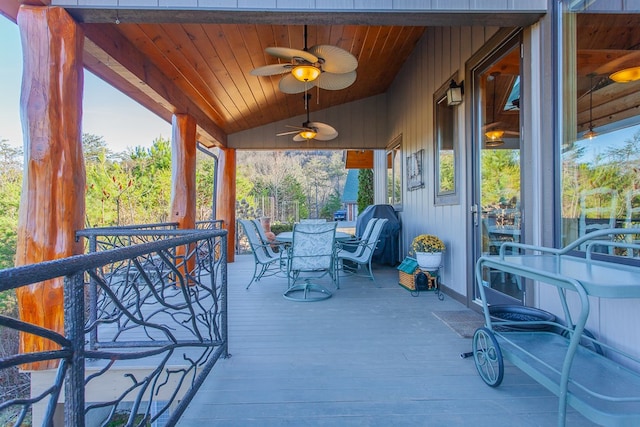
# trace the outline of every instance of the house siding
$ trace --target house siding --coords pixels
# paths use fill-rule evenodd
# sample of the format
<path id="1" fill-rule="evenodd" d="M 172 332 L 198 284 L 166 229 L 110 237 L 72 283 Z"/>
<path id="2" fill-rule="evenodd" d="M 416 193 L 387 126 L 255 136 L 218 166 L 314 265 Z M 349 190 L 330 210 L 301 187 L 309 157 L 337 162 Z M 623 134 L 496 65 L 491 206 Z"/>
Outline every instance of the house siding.
<path id="1" fill-rule="evenodd" d="M 286 125 L 293 125 L 298 126 L 306 121 L 306 116 L 302 115 L 296 117 L 243 131 L 228 136 L 228 147 L 238 149 L 251 149 L 255 150 L 266 149 L 298 150 L 302 148 L 309 149 L 334 149 L 338 147 L 342 149 L 384 149 L 387 142 L 386 138 L 387 94 L 383 94 L 335 107 L 321 110 L 313 111 L 314 102 L 310 114 L 311 121 L 331 124 L 338 132 L 338 137 L 330 141 L 315 141 L 307 142 L 302 147 L 300 142 L 293 141 L 291 135 L 278 137 L 277 133 L 287 130 Z"/>
<path id="2" fill-rule="evenodd" d="M 408 255 L 408 244 L 415 235 L 423 233 L 438 234 L 447 246 L 443 261 L 442 282 L 449 288 L 464 297 L 467 293 L 467 277 L 468 251 L 467 246 L 468 210 L 465 202 L 467 195 L 466 183 L 468 171 L 467 159 L 464 154 L 465 140 L 465 111 L 464 104 L 456 108 L 460 156 L 458 190 L 460 203 L 448 205 L 434 205 L 435 195 L 433 174 L 434 166 L 433 94 L 456 72 L 458 81 L 464 80 L 465 61 L 497 31 L 497 27 L 433 27 L 428 29 L 388 91 L 388 140 L 402 133 L 403 157 L 424 148 L 423 168 L 425 187 L 410 191 L 403 190 L 403 201 L 400 215 L 402 222 L 402 255 Z"/>
<path id="3" fill-rule="evenodd" d="M 272 10 L 309 10 L 382 11 L 418 10 L 425 11 L 493 11 L 497 12 L 520 11 L 547 11 L 547 0 L 530 0 L 526 1 L 512 0 L 367 0 L 223 0 L 95 0 L 52 0 L 51 5 L 65 7 L 70 6 L 136 8 L 135 7 L 164 9 L 168 7 L 179 9 L 190 8 L 207 10 L 216 9 L 232 9 L 243 10 L 256 8 L 267 11 Z"/>

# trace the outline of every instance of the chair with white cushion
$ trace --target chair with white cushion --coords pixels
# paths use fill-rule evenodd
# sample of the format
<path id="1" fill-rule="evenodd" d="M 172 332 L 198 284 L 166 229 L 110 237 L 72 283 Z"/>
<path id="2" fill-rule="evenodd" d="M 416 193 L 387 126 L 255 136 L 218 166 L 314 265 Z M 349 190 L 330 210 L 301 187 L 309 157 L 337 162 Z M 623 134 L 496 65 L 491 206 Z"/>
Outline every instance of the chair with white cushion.
<path id="1" fill-rule="evenodd" d="M 288 288 L 284 295 L 287 299 L 297 301 L 317 301 L 330 298 L 333 293 L 320 284 L 310 282 L 312 278 L 316 279 L 329 275 L 335 285 L 334 268 L 334 242 L 337 223 L 333 222 L 326 222 L 321 224 L 298 224 L 294 226 L 292 242 L 288 251 L 287 266 Z M 304 280 L 304 283 L 296 283 L 300 280 Z"/>
<path id="2" fill-rule="evenodd" d="M 356 243 L 355 251 L 350 251 L 346 249 L 350 245 L 348 242 L 340 244 L 336 254 L 336 265 L 337 269 L 341 269 L 343 272 L 368 277 L 375 283 L 375 279 L 371 267 L 372 257 L 380 238 L 383 229 L 388 219 L 384 218 L 379 218 L 373 225 L 368 238 L 360 241 Z M 365 270 L 364 274 L 360 273 L 361 268 Z M 339 287 L 339 274 L 336 274 L 338 282 Z"/>

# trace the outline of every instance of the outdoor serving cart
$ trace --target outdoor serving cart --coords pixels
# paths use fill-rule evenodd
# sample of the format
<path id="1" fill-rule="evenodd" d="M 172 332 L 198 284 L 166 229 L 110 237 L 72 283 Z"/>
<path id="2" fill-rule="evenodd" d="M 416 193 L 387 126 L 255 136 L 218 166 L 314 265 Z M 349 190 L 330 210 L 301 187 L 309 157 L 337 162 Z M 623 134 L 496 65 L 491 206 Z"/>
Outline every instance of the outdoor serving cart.
<path id="1" fill-rule="evenodd" d="M 590 311 L 590 303 L 596 303 L 598 298 L 640 298 L 640 268 L 637 263 L 617 263 L 594 254 L 594 250 L 605 250 L 612 258 L 634 260 L 628 256 L 640 250 L 640 246 L 630 241 L 631 236 L 640 234 L 640 229 L 609 229 L 589 233 L 563 249 L 541 247 L 509 242 L 502 245 L 498 255 L 481 257 L 476 264 L 476 279 L 483 304 L 485 326 L 476 330 L 472 341 L 474 362 L 481 377 L 489 386 L 496 387 L 502 382 L 504 371 L 503 358 L 512 363 L 559 397 L 558 426 L 565 426 L 567 404 L 591 420 L 602 425 L 640 425 L 640 373 L 635 371 L 640 365 L 640 359 L 595 339 L 585 328 Z M 502 320 L 491 316 L 484 289 L 488 284 L 482 277 L 487 268 L 534 280 L 542 286 L 556 287 L 565 319 L 551 322 L 547 320 Z M 586 257 L 575 256 L 577 249 L 584 250 Z M 610 236 L 616 236 L 616 241 L 611 241 Z"/>

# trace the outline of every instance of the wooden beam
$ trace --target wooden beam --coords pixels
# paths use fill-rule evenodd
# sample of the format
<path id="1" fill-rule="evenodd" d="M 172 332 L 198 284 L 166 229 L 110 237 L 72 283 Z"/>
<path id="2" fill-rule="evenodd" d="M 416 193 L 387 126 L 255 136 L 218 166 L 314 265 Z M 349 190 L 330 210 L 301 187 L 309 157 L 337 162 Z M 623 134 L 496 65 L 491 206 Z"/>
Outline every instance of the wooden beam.
<path id="1" fill-rule="evenodd" d="M 82 55 L 84 37 L 82 31 L 64 9 L 53 7 L 21 6 L 17 19 L 23 44 L 24 60 L 21 101 L 21 110 L 24 133 L 25 160 L 24 181 L 19 213 L 16 265 L 27 265 L 83 253 L 83 243 L 75 240 L 76 232 L 83 228 L 85 213 L 85 170 L 82 149 L 81 131 L 83 76 Z M 18 288 L 17 294 L 21 320 L 64 334 L 63 278 Z M 20 334 L 20 351 L 26 353 L 52 350 L 59 347 L 50 341 L 28 334 Z M 29 364 L 25 369 L 47 369 L 57 366 L 57 360 Z"/>
<path id="2" fill-rule="evenodd" d="M 196 209 L 196 124 L 194 117 L 184 114 L 173 115 L 172 126 L 172 181 L 170 209 L 171 222 L 177 222 L 180 229 L 195 229 Z M 186 277 L 192 277 L 195 264 L 195 258 L 184 259 L 183 269 Z M 191 252 L 189 245 L 182 247 L 176 248 L 177 259 L 181 259 Z"/>
<path id="3" fill-rule="evenodd" d="M 162 117 L 167 108 L 172 108 L 174 114 L 189 114 L 195 118 L 200 128 L 199 134 L 205 145 L 210 146 L 214 145 L 225 147 L 227 143 L 227 134 L 187 96 L 184 92 L 129 41 L 109 25 L 87 25 L 83 27 L 87 38 L 87 51 L 93 58 L 97 59 L 113 73 L 119 76 L 151 98 L 157 101 L 159 109 L 157 113 Z M 105 79 L 113 84 L 119 84 L 113 76 L 105 73 Z M 104 67 L 99 68 L 93 65 L 97 73 L 106 72 Z M 155 107 L 151 104 L 152 111 L 156 112 Z M 130 86 L 122 90 L 130 89 Z M 166 103 L 172 106 L 167 107 Z"/>
<path id="4" fill-rule="evenodd" d="M 218 168 L 218 181 L 216 199 L 216 203 L 217 219 L 224 220 L 224 227 L 228 230 L 227 259 L 228 262 L 233 262 L 235 258 L 235 245 L 236 223 L 235 211 L 236 209 L 236 149 L 220 149 Z"/>

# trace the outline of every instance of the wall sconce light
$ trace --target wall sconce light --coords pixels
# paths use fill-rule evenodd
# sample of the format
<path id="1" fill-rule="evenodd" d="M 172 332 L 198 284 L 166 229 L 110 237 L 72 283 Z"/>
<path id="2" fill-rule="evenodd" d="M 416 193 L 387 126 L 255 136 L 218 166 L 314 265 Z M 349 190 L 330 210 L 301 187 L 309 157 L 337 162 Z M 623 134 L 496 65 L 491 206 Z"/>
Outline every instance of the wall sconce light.
<path id="1" fill-rule="evenodd" d="M 459 85 L 452 79 L 449 87 L 446 92 L 447 98 L 447 106 L 455 106 L 461 104 L 463 99 L 462 97 L 464 93 L 464 80 Z"/>

